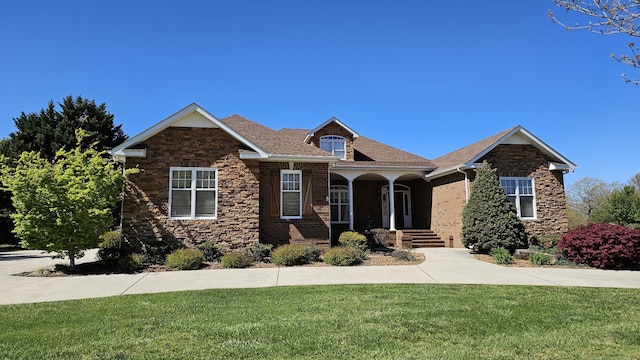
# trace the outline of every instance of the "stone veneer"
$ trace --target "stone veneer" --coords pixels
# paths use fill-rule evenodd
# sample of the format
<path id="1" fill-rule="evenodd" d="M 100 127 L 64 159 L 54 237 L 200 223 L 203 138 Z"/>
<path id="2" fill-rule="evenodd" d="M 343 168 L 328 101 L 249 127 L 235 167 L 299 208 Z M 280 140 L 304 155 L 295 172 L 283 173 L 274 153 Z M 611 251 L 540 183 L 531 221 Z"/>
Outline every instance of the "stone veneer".
<path id="1" fill-rule="evenodd" d="M 242 144 L 221 129 L 170 127 L 150 138 L 140 145 L 146 147 L 146 158 L 128 158 L 126 166 L 130 168 L 138 167 L 141 171 L 128 179 L 123 208 L 123 239 L 136 248 L 142 247 L 147 241 L 159 241 L 178 240 L 189 247 L 209 240 L 229 249 L 245 247 L 259 241 L 259 163 L 255 160 L 246 161 L 239 159 L 238 150 Z M 168 206 L 170 167 L 213 167 L 218 169 L 218 188 L 217 219 L 195 220 L 180 220 L 168 219 Z"/>
<path id="2" fill-rule="evenodd" d="M 328 197 L 328 163 L 293 163 L 293 170 L 302 170 L 303 178 L 303 199 L 306 194 L 305 183 L 310 175 L 311 190 L 309 202 L 303 212 L 302 219 L 281 219 L 277 205 L 273 204 L 275 195 L 279 197 L 279 182 L 281 169 L 289 169 L 290 163 L 264 162 L 260 164 L 260 180 L 262 184 L 260 192 L 260 242 L 276 245 L 287 244 L 296 244 L 315 245 L 323 247 L 330 247 L 330 223 Z"/>
<path id="3" fill-rule="evenodd" d="M 557 234 L 562 234 L 568 231 L 568 225 L 565 192 L 562 171 L 552 171 L 548 170 L 550 159 L 534 146 L 530 145 L 503 144 L 498 146 L 479 161 L 487 160 L 491 167 L 497 169 L 496 175 L 507 177 L 528 177 L 534 179 L 534 186 L 536 206 L 536 219 L 530 220 L 522 220 L 529 236 L 535 236 Z"/>

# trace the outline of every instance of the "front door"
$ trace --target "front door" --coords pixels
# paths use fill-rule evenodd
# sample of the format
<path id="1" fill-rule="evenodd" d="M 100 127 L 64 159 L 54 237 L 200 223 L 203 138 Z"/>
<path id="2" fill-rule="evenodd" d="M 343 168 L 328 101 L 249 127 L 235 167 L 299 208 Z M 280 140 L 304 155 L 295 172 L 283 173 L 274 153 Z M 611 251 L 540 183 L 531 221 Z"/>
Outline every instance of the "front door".
<path id="1" fill-rule="evenodd" d="M 410 188 L 403 185 L 397 184 L 394 187 L 395 217 L 396 229 L 412 228 L 412 224 L 411 203 Z M 384 228 L 389 228 L 389 195 L 388 186 L 384 186 L 381 191 L 382 207 L 382 224 Z"/>

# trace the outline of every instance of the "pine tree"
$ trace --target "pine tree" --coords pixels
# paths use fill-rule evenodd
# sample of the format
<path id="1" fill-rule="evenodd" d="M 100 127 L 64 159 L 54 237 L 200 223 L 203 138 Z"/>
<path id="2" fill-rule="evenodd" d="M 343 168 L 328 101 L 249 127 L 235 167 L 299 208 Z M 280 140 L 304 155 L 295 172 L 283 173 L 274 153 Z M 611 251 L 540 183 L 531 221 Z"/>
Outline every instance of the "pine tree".
<path id="1" fill-rule="evenodd" d="M 59 149 L 71 150 L 77 147 L 75 133 L 77 129 L 83 129 L 88 135 L 81 146 L 84 149 L 91 144 L 95 150 L 100 151 L 112 148 L 126 140 L 126 136 L 123 132 L 120 125 L 114 126 L 114 116 L 107 111 L 104 103 L 96 105 L 95 101 L 85 99 L 79 96 L 74 99 L 70 94 L 59 103 L 60 111 L 56 109 L 54 102 L 50 101 L 47 106 L 38 113 L 22 114 L 13 120 L 18 131 L 11 133 L 7 139 L 3 139 L 0 145 L 1 153 L 10 158 L 17 159 L 22 152 L 36 151 L 45 159 L 52 160 Z"/>
<path id="2" fill-rule="evenodd" d="M 500 186 L 498 178 L 485 160 L 478 168 L 469 200 L 463 210 L 462 243 L 475 251 L 486 253 L 494 248 L 502 247 L 512 252 L 517 248 L 527 247 L 527 236 L 522 222 L 517 216 L 514 205 L 508 201 L 506 194 Z"/>

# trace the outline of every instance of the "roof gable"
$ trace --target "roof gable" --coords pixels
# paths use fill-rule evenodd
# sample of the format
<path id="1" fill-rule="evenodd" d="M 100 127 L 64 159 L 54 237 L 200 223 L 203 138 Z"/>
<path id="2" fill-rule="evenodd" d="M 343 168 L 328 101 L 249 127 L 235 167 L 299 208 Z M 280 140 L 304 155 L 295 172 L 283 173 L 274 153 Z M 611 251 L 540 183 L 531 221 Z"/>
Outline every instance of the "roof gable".
<path id="1" fill-rule="evenodd" d="M 219 128 L 226 132 L 233 137 L 254 151 L 262 157 L 267 157 L 267 153 L 261 148 L 249 140 L 242 134 L 236 131 L 225 124 L 195 103 L 191 104 L 145 130 L 112 149 L 111 154 L 116 157 L 142 157 L 146 156 L 145 151 L 141 149 L 129 149 L 132 147 L 141 143 L 169 127 L 186 127 L 209 128 Z"/>
<path id="2" fill-rule="evenodd" d="M 346 131 L 351 134 L 352 138 L 358 138 L 360 135 L 352 129 L 335 117 L 331 117 L 331 118 L 324 122 L 314 129 L 308 132 L 304 140 L 305 143 L 310 143 L 312 138 L 314 137 L 316 132 L 322 129 L 331 123 L 335 123 L 341 127 Z"/>
<path id="3" fill-rule="evenodd" d="M 519 125 L 447 154 L 433 160 L 438 167 L 435 171 L 428 175 L 427 178 L 436 178 L 463 169 L 473 168 L 475 163 L 484 156 L 499 145 L 504 144 L 528 144 L 534 146 L 547 156 L 552 159 L 557 163 L 564 164 L 566 169 L 572 171 L 576 169 L 577 165 L 549 146 L 523 127 Z"/>

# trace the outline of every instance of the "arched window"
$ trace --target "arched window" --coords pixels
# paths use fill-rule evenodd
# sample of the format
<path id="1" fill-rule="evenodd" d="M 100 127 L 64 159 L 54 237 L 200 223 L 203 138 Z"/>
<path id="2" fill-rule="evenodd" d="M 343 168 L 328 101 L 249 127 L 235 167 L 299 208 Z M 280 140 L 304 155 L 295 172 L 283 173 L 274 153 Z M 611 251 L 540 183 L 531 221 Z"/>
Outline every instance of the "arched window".
<path id="1" fill-rule="evenodd" d="M 341 160 L 346 160 L 346 145 L 345 138 L 340 136 L 332 135 L 322 136 L 320 139 L 320 148 L 324 150 L 332 153 L 337 156 L 339 156 Z"/>
<path id="2" fill-rule="evenodd" d="M 330 214 L 332 223 L 349 223 L 349 216 L 348 193 L 348 187 L 344 185 L 334 185 L 330 187 Z"/>

